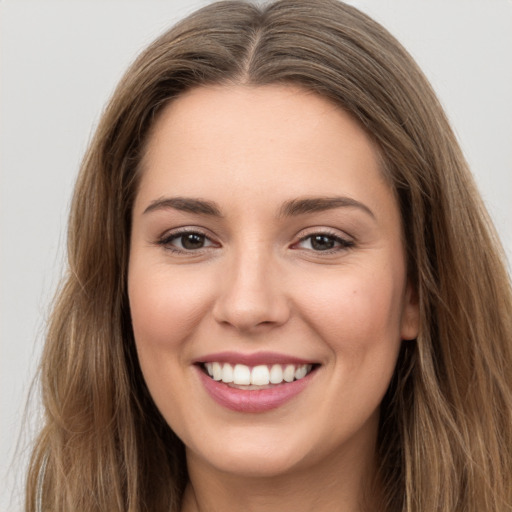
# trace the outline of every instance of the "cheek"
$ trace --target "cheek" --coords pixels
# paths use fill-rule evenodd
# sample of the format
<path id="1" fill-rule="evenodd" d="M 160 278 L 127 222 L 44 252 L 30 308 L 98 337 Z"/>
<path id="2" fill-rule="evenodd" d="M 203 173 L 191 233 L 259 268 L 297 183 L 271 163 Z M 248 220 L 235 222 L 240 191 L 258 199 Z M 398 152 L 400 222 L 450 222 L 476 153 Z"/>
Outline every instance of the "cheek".
<path id="1" fill-rule="evenodd" d="M 385 352 L 400 343 L 400 329 L 403 294 L 403 279 L 393 271 L 388 272 L 384 270 L 376 271 L 363 267 L 350 269 L 333 276 L 329 279 L 317 279 L 314 286 L 308 286 L 307 302 L 303 302 L 302 308 L 309 324 L 319 333 L 334 353 L 348 353 L 364 357 L 367 351 L 381 350 Z"/>
<path id="2" fill-rule="evenodd" d="M 166 350 L 177 348 L 199 324 L 211 302 L 212 291 L 208 285 L 210 280 L 196 274 L 180 269 L 171 272 L 168 267 L 148 269 L 134 261 L 130 266 L 128 285 L 129 300 L 133 328 L 136 342 L 139 353 L 147 347 L 156 350 Z"/>
<path id="3" fill-rule="evenodd" d="M 191 392 L 184 369 L 189 368 L 191 348 L 190 340 L 203 319 L 210 301 L 211 292 L 205 283 L 204 276 L 200 279 L 184 269 L 179 269 L 171 272 L 168 266 L 158 264 L 152 267 L 146 263 L 140 265 L 134 257 L 130 263 L 128 279 L 128 290 L 131 316 L 136 348 L 141 369 L 152 398 L 169 425 L 177 432 L 183 432 L 183 411 L 188 406 L 184 402 Z"/>

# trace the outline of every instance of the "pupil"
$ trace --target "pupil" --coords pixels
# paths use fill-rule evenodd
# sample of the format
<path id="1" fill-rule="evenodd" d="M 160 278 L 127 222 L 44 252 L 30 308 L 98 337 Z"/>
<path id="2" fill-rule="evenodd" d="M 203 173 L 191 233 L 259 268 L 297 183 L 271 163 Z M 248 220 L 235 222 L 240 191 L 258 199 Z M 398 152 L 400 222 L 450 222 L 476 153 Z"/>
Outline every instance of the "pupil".
<path id="1" fill-rule="evenodd" d="M 334 240 L 330 237 L 323 235 L 315 235 L 314 237 L 313 235 L 311 242 L 313 249 L 321 251 L 324 250 L 332 249 L 334 246 Z"/>
<path id="2" fill-rule="evenodd" d="M 189 250 L 195 249 L 202 248 L 204 244 L 204 235 L 196 234 L 192 233 L 188 234 L 182 236 L 182 244 L 185 249 L 191 249 Z"/>

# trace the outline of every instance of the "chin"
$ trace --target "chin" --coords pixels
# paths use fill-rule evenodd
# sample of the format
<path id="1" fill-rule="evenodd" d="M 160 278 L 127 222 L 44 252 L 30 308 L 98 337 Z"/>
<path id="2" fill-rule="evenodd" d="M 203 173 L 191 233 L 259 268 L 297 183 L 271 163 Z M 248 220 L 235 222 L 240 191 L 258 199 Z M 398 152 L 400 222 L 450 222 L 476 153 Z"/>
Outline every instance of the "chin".
<path id="1" fill-rule="evenodd" d="M 246 449 L 238 451 L 232 450 L 218 454 L 213 457 L 209 457 L 206 461 L 209 465 L 218 471 L 223 473 L 232 474 L 242 478 L 272 478 L 292 473 L 300 468 L 301 459 L 296 454 L 282 453 L 276 453 L 276 450 L 264 450 L 260 447 L 257 449 L 249 449 L 245 448 Z M 187 457 L 190 457 L 189 451 L 187 449 Z"/>
<path id="2" fill-rule="evenodd" d="M 275 430 L 269 433 L 250 428 L 250 435 L 246 432 L 237 436 L 226 432 L 220 440 L 218 434 L 212 439 L 204 438 L 197 446 L 187 447 L 187 458 L 190 462 L 194 460 L 205 462 L 211 467 L 223 473 L 230 473 L 240 477 L 252 478 L 256 477 L 261 478 L 274 477 L 294 472 L 307 464 L 308 454 L 307 444 L 296 437 L 292 438 Z"/>

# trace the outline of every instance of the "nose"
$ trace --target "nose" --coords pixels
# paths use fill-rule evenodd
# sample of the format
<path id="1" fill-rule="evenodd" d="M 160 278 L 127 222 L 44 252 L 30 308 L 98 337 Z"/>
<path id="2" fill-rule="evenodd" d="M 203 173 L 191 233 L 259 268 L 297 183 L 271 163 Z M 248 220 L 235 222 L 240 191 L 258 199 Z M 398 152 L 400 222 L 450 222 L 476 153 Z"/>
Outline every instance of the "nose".
<path id="1" fill-rule="evenodd" d="M 241 332 L 255 332 L 282 325 L 290 318 L 290 303 L 286 296 L 283 276 L 272 257 L 258 252 L 247 251 L 236 256 L 228 263 L 225 275 L 221 277 L 220 292 L 217 297 L 213 309 L 213 314 L 216 321 L 221 324 L 232 327 Z"/>

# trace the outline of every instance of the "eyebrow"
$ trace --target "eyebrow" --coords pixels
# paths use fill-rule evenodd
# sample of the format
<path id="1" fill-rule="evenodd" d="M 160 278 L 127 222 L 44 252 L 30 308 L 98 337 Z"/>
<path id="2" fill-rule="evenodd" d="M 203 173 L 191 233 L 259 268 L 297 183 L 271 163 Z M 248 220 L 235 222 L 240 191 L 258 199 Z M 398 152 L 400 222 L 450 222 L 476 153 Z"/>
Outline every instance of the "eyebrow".
<path id="1" fill-rule="evenodd" d="M 284 203 L 280 210 L 280 216 L 296 216 L 304 214 L 319 212 L 342 207 L 353 207 L 362 210 L 373 218 L 375 218 L 375 216 L 371 209 L 363 203 L 348 197 L 335 196 L 333 197 L 318 197 L 298 199 L 291 200 Z"/>
<path id="2" fill-rule="evenodd" d="M 195 198 L 174 197 L 172 198 L 160 198 L 151 202 L 148 207 L 144 210 L 143 214 L 158 210 L 171 208 L 177 210 L 189 213 L 219 217 L 222 217 L 219 207 L 214 202 Z"/>
<path id="3" fill-rule="evenodd" d="M 279 216 L 284 217 L 290 217 L 344 207 L 350 207 L 357 208 L 374 218 L 376 217 L 368 206 L 354 199 L 347 197 L 336 196 L 334 197 L 325 197 L 299 198 L 287 201 L 283 204 L 279 211 Z M 221 218 L 223 216 L 219 207 L 215 202 L 196 198 L 177 197 L 167 198 L 163 197 L 152 201 L 144 211 L 143 214 L 158 210 L 167 209 L 171 208 L 176 210 L 195 214 L 212 216 Z"/>

